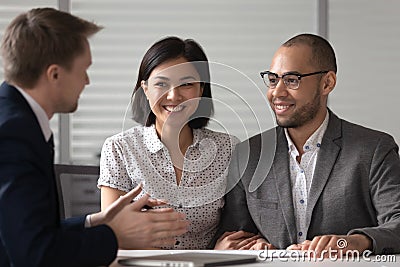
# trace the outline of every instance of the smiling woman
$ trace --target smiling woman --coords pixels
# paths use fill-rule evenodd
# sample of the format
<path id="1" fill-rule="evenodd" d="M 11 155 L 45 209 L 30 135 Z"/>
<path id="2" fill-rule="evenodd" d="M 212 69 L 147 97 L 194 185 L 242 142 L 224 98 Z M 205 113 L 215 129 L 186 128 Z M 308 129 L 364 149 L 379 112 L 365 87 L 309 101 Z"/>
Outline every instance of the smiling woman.
<path id="1" fill-rule="evenodd" d="M 141 63 L 132 101 L 133 118 L 142 125 L 134 127 L 107 139 L 103 146 L 100 164 L 101 169 L 98 185 L 101 189 L 101 202 L 103 209 L 141 182 L 144 189 L 151 197 L 164 200 L 167 206 L 183 212 L 191 222 L 189 232 L 177 238 L 176 246 L 164 247 L 171 249 L 205 249 L 216 231 L 220 218 L 220 211 L 224 204 L 225 180 L 228 167 L 234 147 L 238 142 L 237 138 L 228 134 L 204 129 L 214 111 L 211 96 L 210 75 L 207 57 L 199 44 L 192 40 L 185 40 L 175 37 L 168 37 L 157 42 L 146 52 Z"/>
<path id="2" fill-rule="evenodd" d="M 183 127 L 183 131 L 190 131 L 189 125 L 184 125 L 189 121 L 189 117 L 195 112 L 198 106 L 198 99 L 202 96 L 204 86 L 200 81 L 200 77 L 194 65 L 188 62 L 185 57 L 177 57 L 179 58 L 169 60 L 157 66 L 151 73 L 149 78 L 149 82 L 142 80 L 141 85 L 148 100 L 152 111 L 156 119 L 156 129 L 163 139 L 162 132 L 169 127 L 169 130 L 180 129 Z M 172 114 L 172 118 L 165 124 Z"/>

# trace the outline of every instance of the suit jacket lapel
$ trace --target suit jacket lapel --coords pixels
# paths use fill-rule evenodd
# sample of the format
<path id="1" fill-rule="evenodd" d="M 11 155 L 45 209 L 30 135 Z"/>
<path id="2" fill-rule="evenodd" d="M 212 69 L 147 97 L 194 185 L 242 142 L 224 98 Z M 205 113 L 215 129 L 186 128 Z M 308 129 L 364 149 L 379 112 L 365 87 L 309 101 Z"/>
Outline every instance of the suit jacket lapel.
<path id="1" fill-rule="evenodd" d="M 341 122 L 339 118 L 333 113 L 329 109 L 330 117 L 328 126 L 322 141 L 321 147 L 318 156 L 313 177 L 308 200 L 306 216 L 306 228 L 309 228 L 314 208 L 330 176 L 332 170 L 339 154 L 341 147 L 334 141 L 341 137 Z"/>
<path id="2" fill-rule="evenodd" d="M 275 178 L 279 201 L 283 215 L 289 234 L 292 243 L 297 243 L 297 237 L 296 232 L 297 232 L 295 220 L 294 211 L 292 191 L 289 168 L 288 147 L 287 141 L 284 133 L 283 128 L 278 127 L 277 134 L 277 146 L 274 164 L 273 163 L 272 174 Z"/>

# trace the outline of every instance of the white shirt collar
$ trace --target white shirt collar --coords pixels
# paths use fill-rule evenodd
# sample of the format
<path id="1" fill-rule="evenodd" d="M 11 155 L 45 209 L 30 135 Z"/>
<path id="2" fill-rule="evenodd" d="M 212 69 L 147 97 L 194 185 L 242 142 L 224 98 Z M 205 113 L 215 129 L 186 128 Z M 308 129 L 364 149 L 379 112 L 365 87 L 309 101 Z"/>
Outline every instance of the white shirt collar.
<path id="1" fill-rule="evenodd" d="M 16 86 L 14 86 L 22 95 L 26 100 L 30 106 L 38 120 L 41 129 L 46 141 L 49 141 L 50 138 L 52 133 L 47 115 L 43 108 L 28 94 L 23 90 L 20 88 Z"/>
<path id="2" fill-rule="evenodd" d="M 148 127 L 144 127 L 144 143 L 151 153 L 155 153 L 164 148 L 164 145 L 159 138 L 156 131 L 155 126 L 154 124 Z M 193 131 L 193 142 L 192 146 L 194 146 L 200 143 L 200 142 L 203 138 L 203 134 L 201 130 L 202 129 L 192 129 Z"/>
<path id="3" fill-rule="evenodd" d="M 160 140 L 159 140 L 155 127 L 154 123 L 153 125 L 152 125 L 148 127 L 144 127 L 143 131 L 144 135 L 144 143 L 151 153 L 155 153 L 162 149 L 164 146 Z"/>
<path id="4" fill-rule="evenodd" d="M 321 144 L 322 140 L 323 137 L 327 128 L 329 120 L 329 112 L 327 111 L 326 115 L 324 120 L 317 130 L 308 138 L 303 147 L 304 152 L 310 148 L 311 147 L 315 147 L 319 148 Z M 285 135 L 288 143 L 288 146 L 289 152 L 294 152 L 297 156 L 298 154 L 297 150 L 294 144 L 289 135 L 287 128 L 284 128 Z"/>

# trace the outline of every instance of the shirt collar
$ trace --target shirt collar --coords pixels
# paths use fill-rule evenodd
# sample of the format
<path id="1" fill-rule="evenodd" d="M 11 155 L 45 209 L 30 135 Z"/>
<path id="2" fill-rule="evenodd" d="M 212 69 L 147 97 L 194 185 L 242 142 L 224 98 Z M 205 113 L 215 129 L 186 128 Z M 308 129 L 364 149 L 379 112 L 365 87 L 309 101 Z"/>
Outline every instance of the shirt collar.
<path id="1" fill-rule="evenodd" d="M 151 153 L 155 153 L 162 149 L 164 146 L 161 141 L 158 137 L 155 127 L 154 123 L 153 125 L 152 125 L 148 127 L 145 126 L 143 130 L 143 133 L 144 143 L 147 148 Z"/>
<path id="2" fill-rule="evenodd" d="M 49 141 L 50 137 L 51 137 L 52 133 L 47 115 L 43 108 L 28 94 L 22 89 L 16 86 L 14 86 L 22 95 L 28 103 L 33 111 L 38 120 L 41 129 L 46 141 Z"/>
<path id="3" fill-rule="evenodd" d="M 159 138 L 156 131 L 155 126 L 154 124 L 148 127 L 144 127 L 144 143 L 148 150 L 152 153 L 156 153 L 160 150 L 164 148 L 164 145 Z M 193 133 L 193 142 L 192 146 L 194 146 L 198 145 L 203 138 L 203 132 L 199 129 L 192 129 Z"/>
<path id="4" fill-rule="evenodd" d="M 306 151 L 311 149 L 315 149 L 320 147 L 322 142 L 322 139 L 324 135 L 328 125 L 329 119 L 329 112 L 327 112 L 324 120 L 318 129 L 308 138 L 303 147 L 303 150 Z M 287 128 L 284 128 L 285 135 L 288 143 L 288 148 L 289 152 L 293 152 L 296 151 L 298 155 L 298 153 L 296 148 L 288 133 L 288 132 Z"/>

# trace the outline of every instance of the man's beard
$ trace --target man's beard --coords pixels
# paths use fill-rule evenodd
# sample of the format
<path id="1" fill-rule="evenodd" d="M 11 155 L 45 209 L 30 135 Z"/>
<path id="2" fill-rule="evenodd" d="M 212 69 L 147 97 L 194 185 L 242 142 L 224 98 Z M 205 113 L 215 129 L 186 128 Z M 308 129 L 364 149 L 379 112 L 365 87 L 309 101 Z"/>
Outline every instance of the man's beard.
<path id="1" fill-rule="evenodd" d="M 321 101 L 320 96 L 321 94 L 319 90 L 317 90 L 315 95 L 312 101 L 299 108 L 292 116 L 284 120 L 279 120 L 277 116 L 276 115 L 277 123 L 278 125 L 285 128 L 295 128 L 300 127 L 309 122 L 315 118 L 320 108 Z"/>

